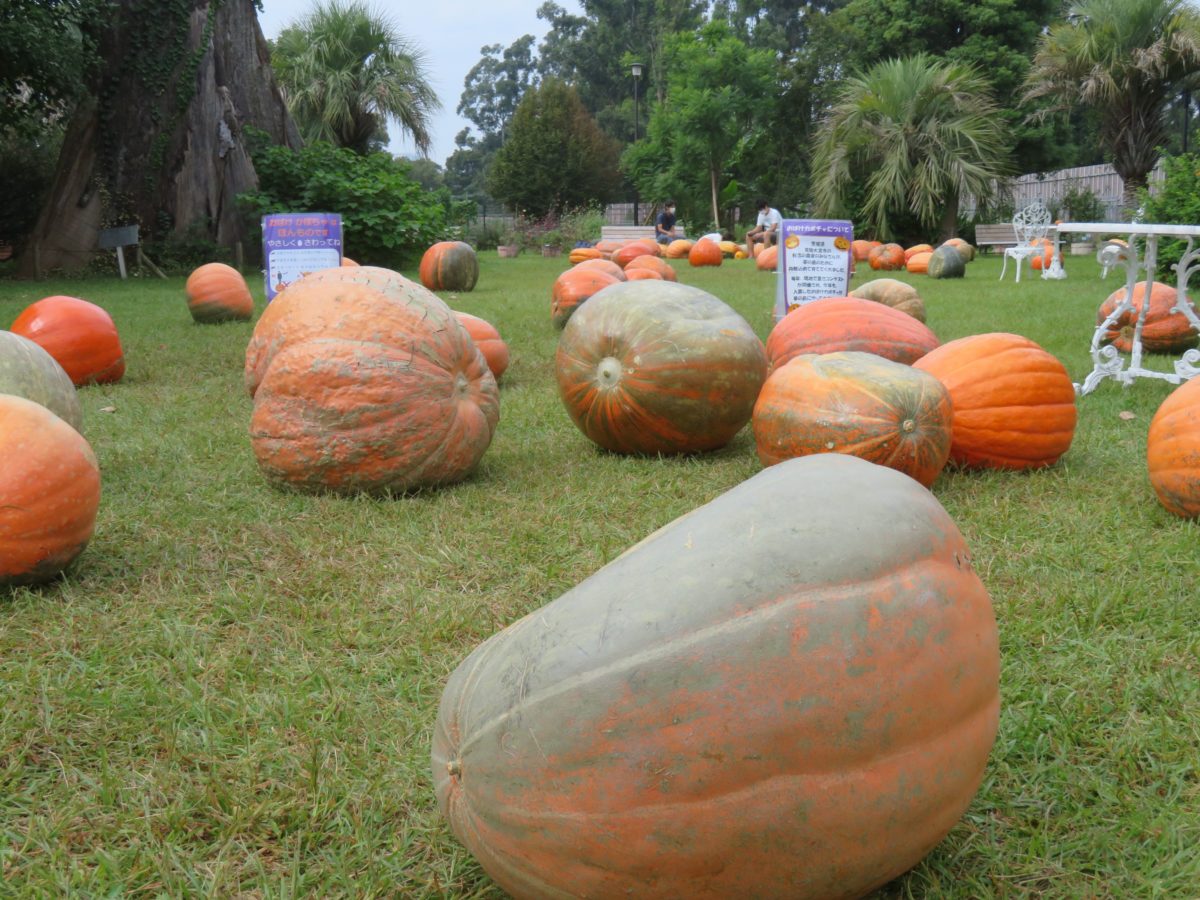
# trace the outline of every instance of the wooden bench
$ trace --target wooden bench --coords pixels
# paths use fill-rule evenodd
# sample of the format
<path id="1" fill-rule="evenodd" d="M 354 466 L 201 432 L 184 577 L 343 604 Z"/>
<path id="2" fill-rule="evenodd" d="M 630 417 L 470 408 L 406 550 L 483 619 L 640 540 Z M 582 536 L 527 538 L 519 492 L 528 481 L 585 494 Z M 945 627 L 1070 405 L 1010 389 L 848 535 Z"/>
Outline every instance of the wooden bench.
<path id="1" fill-rule="evenodd" d="M 601 239 L 621 241 L 648 238 L 655 239 L 655 225 L 603 225 L 601 229 Z M 684 238 L 685 232 L 683 224 L 677 221 L 675 227 L 676 239 Z"/>
<path id="2" fill-rule="evenodd" d="M 1009 223 L 1001 224 L 977 224 L 975 228 L 975 245 L 980 248 L 995 247 L 1001 249 L 1016 246 L 1017 242 L 1013 225 Z M 1056 229 L 1052 227 L 1047 231 L 1047 239 L 1053 241 Z"/>

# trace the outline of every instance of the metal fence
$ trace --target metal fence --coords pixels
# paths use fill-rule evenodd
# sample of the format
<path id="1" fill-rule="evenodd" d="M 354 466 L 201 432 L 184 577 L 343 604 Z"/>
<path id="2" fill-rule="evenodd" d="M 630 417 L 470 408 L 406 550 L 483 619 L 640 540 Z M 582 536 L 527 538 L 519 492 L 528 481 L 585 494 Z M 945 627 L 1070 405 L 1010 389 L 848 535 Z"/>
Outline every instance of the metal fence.
<path id="1" fill-rule="evenodd" d="M 1039 173 L 1025 174 L 1014 179 L 1009 183 L 1013 208 L 1019 209 L 1036 200 L 1040 200 L 1053 210 L 1060 206 L 1063 197 L 1070 190 L 1089 190 L 1097 196 L 1105 208 L 1104 220 L 1109 221 L 1123 221 L 1127 216 L 1123 203 L 1124 182 L 1110 164 L 1099 164 Z M 1163 180 L 1163 165 L 1161 160 L 1149 175 L 1149 187 L 1153 193 Z M 969 218 L 974 216 L 976 206 L 974 198 L 967 198 L 963 205 L 962 213 Z"/>

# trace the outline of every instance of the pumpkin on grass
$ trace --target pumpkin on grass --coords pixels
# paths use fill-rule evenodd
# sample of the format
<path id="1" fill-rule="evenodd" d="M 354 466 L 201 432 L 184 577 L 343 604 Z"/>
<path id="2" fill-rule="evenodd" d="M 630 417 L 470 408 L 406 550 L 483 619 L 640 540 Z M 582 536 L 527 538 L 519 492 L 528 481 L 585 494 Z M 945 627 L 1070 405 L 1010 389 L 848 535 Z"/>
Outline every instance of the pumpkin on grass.
<path id="1" fill-rule="evenodd" d="M 914 274 L 923 274 L 927 273 L 930 260 L 933 254 L 931 249 L 928 251 L 922 251 L 911 254 L 906 259 L 905 267 L 908 272 Z"/>
<path id="2" fill-rule="evenodd" d="M 247 352 L 247 383 L 254 397 L 250 440 L 261 471 L 271 483 L 307 491 L 384 494 L 449 483 L 466 478 L 490 443 L 500 411 L 496 383 L 482 354 L 454 313 L 434 294 L 394 273 L 372 276 L 373 284 L 302 278 L 271 304 L 260 320 Z"/>
<path id="3" fill-rule="evenodd" d="M 469 244 L 459 241 L 444 241 L 433 244 L 425 253 L 420 261 L 419 276 L 422 284 L 431 291 L 470 292 L 477 284 L 479 273 L 479 266 L 476 252 Z"/>
<path id="4" fill-rule="evenodd" d="M 689 251 L 688 258 L 691 265 L 696 267 L 711 266 L 721 266 L 724 256 L 719 243 L 703 238 L 695 242 Z"/>
<path id="5" fill-rule="evenodd" d="M 890 278 L 876 278 L 850 291 L 849 296 L 874 301 L 903 312 L 924 323 L 926 319 L 925 307 L 917 289 L 906 282 Z"/>
<path id="6" fill-rule="evenodd" d="M 755 258 L 755 262 L 757 270 L 762 271 L 775 271 L 777 266 L 778 250 L 777 246 L 773 245 L 759 250 Z"/>
<path id="7" fill-rule="evenodd" d="M 869 266 L 874 270 L 888 271 L 902 269 L 905 264 L 905 249 L 899 245 L 894 243 L 887 243 L 872 248 L 868 255 Z"/>
<path id="8" fill-rule="evenodd" d="M 929 256 L 926 266 L 927 273 L 931 278 L 940 279 L 965 277 L 966 262 L 958 250 L 950 246 L 943 246 L 932 252 Z"/>
<path id="9" fill-rule="evenodd" d="M 953 429 L 950 459 L 959 465 L 1003 469 L 1026 469 L 1052 465 L 1070 448 L 1077 419 L 1074 387 L 1062 363 L 1034 342 L 1020 335 L 990 332 L 948 342 L 914 362 L 914 366 L 937 377 L 949 391 L 953 408 Z"/>
<path id="10" fill-rule="evenodd" d="M 82 431 L 82 410 L 76 388 L 62 366 L 46 351 L 33 341 L 11 332 L 0 330 L 0 394 L 19 396 L 44 406 L 78 431 Z"/>
<path id="11" fill-rule="evenodd" d="M 627 271 L 627 281 L 652 280 L 656 280 L 660 281 L 665 280 L 659 272 L 644 268 Z"/>
<path id="12" fill-rule="evenodd" d="M 1154 281 L 1151 288 L 1150 302 L 1143 325 L 1142 338 L 1143 349 L 1148 352 L 1175 353 L 1196 345 L 1197 332 L 1186 317 L 1175 309 L 1177 298 L 1177 288 L 1162 282 Z M 1104 339 L 1122 352 L 1132 353 L 1133 338 L 1138 315 L 1143 305 L 1146 287 L 1145 282 L 1139 282 L 1134 286 L 1132 309 L 1124 311 L 1107 330 Z M 1097 314 L 1097 325 L 1102 324 L 1116 309 L 1125 296 L 1127 288 L 1121 287 L 1112 293 L 1101 305 Z"/>
<path id="13" fill-rule="evenodd" d="M 452 831 L 500 886 L 514 897 L 786 897 L 792 900 L 863 896 L 914 866 L 956 825 L 982 781 L 998 725 L 1000 662 L 995 614 L 960 532 L 932 493 L 898 472 L 841 454 L 821 454 L 774 465 L 646 538 L 571 590 L 480 644 L 451 674 L 440 701 L 430 761 L 438 805 Z"/>
<path id="14" fill-rule="evenodd" d="M 574 269 L 582 271 L 600 271 L 608 274 L 618 281 L 625 280 L 626 277 L 621 266 L 608 259 L 591 259 L 577 264 Z"/>
<path id="15" fill-rule="evenodd" d="M 556 369 L 560 395 L 573 421 L 588 438 L 607 450 L 645 454 L 698 452 L 723 447 L 748 421 L 767 370 L 762 343 L 745 320 L 723 302 L 700 289 L 666 281 L 652 280 L 620 283 L 605 288 L 576 310 L 563 332 L 556 355 Z"/>
<path id="16" fill-rule="evenodd" d="M 601 251 L 594 247 L 576 247 L 571 250 L 568 257 L 570 263 L 574 265 L 589 259 L 601 259 L 602 255 Z"/>
<path id="17" fill-rule="evenodd" d="M 612 253 L 619 249 L 622 245 L 622 242 L 609 239 L 598 241 L 594 247 L 601 252 L 603 259 L 609 259 Z"/>
<path id="18" fill-rule="evenodd" d="M 918 369 L 866 353 L 848 352 L 798 356 L 770 373 L 754 407 L 752 422 L 759 460 L 768 467 L 789 458 L 829 452 L 849 454 L 901 471 L 929 488 L 948 460 L 951 440 L 951 407 L 948 392 L 935 377 Z"/>
<path id="19" fill-rule="evenodd" d="M 625 273 L 627 278 L 633 278 L 635 272 L 640 269 L 654 272 L 660 277 L 669 281 L 677 281 L 678 277 L 674 268 L 664 260 L 654 256 L 640 256 L 626 264 Z"/>
<path id="20" fill-rule="evenodd" d="M 968 263 L 974 260 L 976 251 L 974 246 L 962 239 L 957 237 L 948 239 L 940 246 L 954 248 L 963 259 L 964 263 Z"/>
<path id="21" fill-rule="evenodd" d="M 930 244 L 922 243 L 904 249 L 904 257 L 906 264 L 915 254 L 932 252 L 934 248 Z"/>
<path id="22" fill-rule="evenodd" d="M 625 269 L 632 260 L 639 257 L 648 255 L 654 257 L 654 251 L 645 243 L 638 241 L 634 241 L 623 246 L 612 253 L 611 258 L 612 262 Z"/>
<path id="23" fill-rule="evenodd" d="M 508 347 L 501 337 L 499 332 L 492 324 L 481 318 L 461 311 L 455 311 L 456 315 L 484 357 L 491 372 L 498 381 L 509 365 L 510 356 Z"/>
<path id="24" fill-rule="evenodd" d="M 804 304 L 785 315 L 773 328 L 766 345 L 772 368 L 778 368 L 795 356 L 850 351 L 872 353 L 897 362 L 909 364 L 938 346 L 938 339 L 930 329 L 912 316 L 871 300 L 849 297 L 831 297 Z"/>
<path id="25" fill-rule="evenodd" d="M 1200 377 L 1183 383 L 1165 398 L 1151 421 L 1147 442 L 1147 464 L 1150 482 L 1161 505 L 1175 515 L 1186 518 L 1200 517 Z"/>
<path id="26" fill-rule="evenodd" d="M 209 263 L 196 268 L 189 276 L 185 285 L 188 307 L 194 322 L 205 324 L 251 320 L 253 313 L 253 299 L 243 276 L 234 268 L 222 263 Z"/>
<path id="27" fill-rule="evenodd" d="M 100 478 L 98 464 L 90 446 L 75 428 L 38 403 L 14 395 L 0 394 L 0 485 L 0 586 L 27 585 L 47 581 L 60 573 L 83 551 L 93 532 L 100 496 Z"/>
<path id="28" fill-rule="evenodd" d="M 556 328 L 563 328 L 579 306 L 599 291 L 613 284 L 625 281 L 627 277 L 623 271 L 620 278 L 598 267 L 590 267 L 588 263 L 583 263 L 560 274 L 552 286 L 551 307 L 552 322 Z M 598 261 L 610 265 L 617 266 L 609 261 Z"/>
<path id="29" fill-rule="evenodd" d="M 61 365 L 76 386 L 94 383 L 115 383 L 123 377 L 125 370 L 125 359 L 116 327 L 111 317 L 104 309 L 87 301 L 69 296 L 55 295 L 37 301 L 26 308 L 13 323 L 11 331 L 38 343 Z"/>
<path id="30" fill-rule="evenodd" d="M 864 262 L 868 260 L 869 254 L 872 247 L 872 243 L 866 240 L 858 239 L 851 242 L 851 250 L 853 258 L 856 262 Z"/>
<path id="31" fill-rule="evenodd" d="M 669 243 L 664 254 L 667 258 L 680 259 L 688 258 L 693 242 L 686 239 L 677 239 Z"/>

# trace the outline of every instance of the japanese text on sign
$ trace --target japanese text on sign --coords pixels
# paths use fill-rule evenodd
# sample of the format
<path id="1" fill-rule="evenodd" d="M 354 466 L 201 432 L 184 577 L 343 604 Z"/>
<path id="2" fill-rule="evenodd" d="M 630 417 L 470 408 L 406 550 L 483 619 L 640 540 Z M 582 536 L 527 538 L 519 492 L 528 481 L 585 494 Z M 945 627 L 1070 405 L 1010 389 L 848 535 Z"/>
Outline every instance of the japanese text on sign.
<path id="1" fill-rule="evenodd" d="M 340 266 L 342 254 L 342 231 L 340 214 L 326 213 L 291 213 L 264 216 L 262 220 L 267 300 L 271 301 L 286 286 L 309 272 Z"/>
<path id="2" fill-rule="evenodd" d="M 851 260 L 850 246 L 853 239 L 853 223 L 840 220 L 787 220 L 782 221 L 778 263 L 778 273 L 775 318 L 779 319 L 800 305 L 825 297 L 845 295 L 848 288 Z"/>

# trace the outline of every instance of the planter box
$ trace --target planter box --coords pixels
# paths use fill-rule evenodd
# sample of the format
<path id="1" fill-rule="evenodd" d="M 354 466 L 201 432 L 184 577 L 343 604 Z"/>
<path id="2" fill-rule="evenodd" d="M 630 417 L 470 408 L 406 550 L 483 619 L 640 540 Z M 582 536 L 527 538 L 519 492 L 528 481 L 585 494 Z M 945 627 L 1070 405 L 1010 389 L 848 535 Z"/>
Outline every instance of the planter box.
<path id="1" fill-rule="evenodd" d="M 497 251 L 500 258 L 515 258 L 520 252 L 520 247 L 515 245 L 501 245 L 497 247 Z"/>
<path id="2" fill-rule="evenodd" d="M 1093 254 L 1096 248 L 1094 243 L 1086 242 L 1078 242 L 1070 244 L 1069 254 L 1073 256 L 1084 256 Z"/>
<path id="3" fill-rule="evenodd" d="M 542 250 L 542 257 L 556 257 L 560 256 L 562 251 L 560 246 L 555 245 L 543 245 Z"/>

